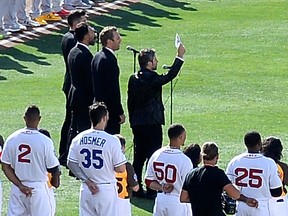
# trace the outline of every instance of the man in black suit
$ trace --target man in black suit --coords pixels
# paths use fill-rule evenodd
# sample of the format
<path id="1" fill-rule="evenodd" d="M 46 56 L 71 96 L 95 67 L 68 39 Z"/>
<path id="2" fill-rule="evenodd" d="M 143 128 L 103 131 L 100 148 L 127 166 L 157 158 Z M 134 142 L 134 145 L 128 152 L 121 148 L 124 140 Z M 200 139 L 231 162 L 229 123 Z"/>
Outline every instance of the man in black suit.
<path id="1" fill-rule="evenodd" d="M 142 169 L 147 158 L 147 162 L 151 156 L 157 149 L 161 148 L 163 139 L 162 135 L 162 127 L 165 123 L 164 118 L 164 106 L 162 100 L 162 86 L 168 83 L 177 76 L 183 63 L 183 56 L 186 50 L 181 43 L 177 51 L 177 55 L 171 68 L 167 73 L 161 75 L 156 72 L 158 61 L 156 55 L 155 50 L 151 49 L 145 49 L 141 50 L 138 57 L 138 61 L 140 66 L 140 71 L 137 72 L 130 77 L 128 85 L 128 108 L 130 124 L 134 136 L 133 140 L 134 144 L 134 156 L 133 167 L 138 178 L 138 182 L 141 187 L 138 192 L 134 193 L 134 196 L 143 197 L 145 194 L 142 185 Z M 148 188 L 146 195 L 147 198 L 156 198 L 156 192 Z"/>
<path id="2" fill-rule="evenodd" d="M 68 145 L 70 145 L 73 138 L 79 133 L 91 127 L 91 124 L 89 116 L 89 107 L 93 102 L 93 91 L 92 84 L 91 67 L 91 63 L 93 56 L 89 49 L 88 45 L 94 45 L 96 37 L 94 31 L 87 23 L 83 22 L 78 24 L 75 30 L 75 36 L 78 42 L 74 48 L 72 48 L 68 56 L 68 63 L 71 80 L 71 87 L 68 96 L 68 102 L 71 109 L 71 115 L 72 115 L 70 128 L 68 138 Z"/>
<path id="3" fill-rule="evenodd" d="M 120 125 L 125 122 L 125 118 L 124 111 L 121 104 L 121 95 L 119 83 L 119 78 L 120 72 L 117 61 L 114 51 L 118 50 L 121 42 L 121 38 L 116 27 L 112 26 L 107 26 L 100 32 L 99 36 L 103 49 L 95 55 L 92 61 L 92 77 L 93 83 L 94 101 L 103 101 L 107 106 L 109 113 L 109 120 L 105 131 L 111 134 L 120 134 Z"/>
<path id="4" fill-rule="evenodd" d="M 67 18 L 67 19 L 69 27 L 69 31 L 66 33 L 64 35 L 61 42 L 61 47 L 65 65 L 66 69 L 64 77 L 64 81 L 62 89 L 63 93 L 64 92 L 66 100 L 66 108 L 65 119 L 63 123 L 61 131 L 61 135 L 59 149 L 59 161 L 61 165 L 66 166 L 67 161 L 68 137 L 69 128 L 71 123 L 71 112 L 70 107 L 67 102 L 68 96 L 69 91 L 71 86 L 71 80 L 69 72 L 69 68 L 67 58 L 68 60 L 68 55 L 71 49 L 76 45 L 77 41 L 74 34 L 75 29 L 77 25 L 81 22 L 87 22 L 86 13 L 84 10 L 74 10 Z"/>

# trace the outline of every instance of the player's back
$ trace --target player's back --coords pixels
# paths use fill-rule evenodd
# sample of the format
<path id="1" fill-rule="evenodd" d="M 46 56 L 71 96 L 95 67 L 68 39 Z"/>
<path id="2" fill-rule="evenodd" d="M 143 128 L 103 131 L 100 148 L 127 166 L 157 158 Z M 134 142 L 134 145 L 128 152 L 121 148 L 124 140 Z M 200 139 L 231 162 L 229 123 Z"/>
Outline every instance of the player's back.
<path id="1" fill-rule="evenodd" d="M 53 152 L 53 143 L 51 139 L 42 134 L 36 129 L 29 129 L 25 128 L 17 131 L 10 135 L 7 139 L 4 148 L 2 157 L 2 161 L 10 165 L 14 169 L 17 176 L 21 181 L 42 182 L 47 182 L 47 168 L 53 168 L 48 165 L 56 166 L 56 158 L 55 154 L 53 160 L 50 160 L 51 155 L 49 153 Z"/>
<path id="2" fill-rule="evenodd" d="M 78 157 L 77 162 L 81 168 L 90 179 L 95 182 L 100 184 L 107 183 L 112 183 L 116 182 L 114 168 L 121 164 L 126 163 L 125 157 L 121 151 L 121 147 L 119 139 L 115 136 L 109 134 L 104 131 L 92 129 L 84 131 L 75 137 L 72 142 L 71 147 L 73 150 L 73 157 L 71 153 L 69 157 L 72 161 L 74 156 Z"/>
<path id="3" fill-rule="evenodd" d="M 281 181 L 277 174 L 277 170 L 276 163 L 271 159 L 264 156 L 260 154 L 244 153 L 236 157 L 229 162 L 226 172 L 229 179 L 238 186 L 242 194 L 246 196 L 265 200 L 271 198 L 270 189 L 274 189 L 281 186 Z"/>
<path id="4" fill-rule="evenodd" d="M 184 180 L 186 175 L 193 167 L 191 160 L 179 149 L 175 149 L 168 147 L 163 147 L 154 153 L 148 163 L 152 162 L 151 166 L 148 165 L 148 170 L 150 166 L 150 169 L 147 173 L 147 177 L 148 177 L 154 174 L 157 180 L 160 184 L 164 183 L 168 183 L 173 184 L 174 188 L 171 194 L 174 195 L 179 196 L 181 191 Z"/>

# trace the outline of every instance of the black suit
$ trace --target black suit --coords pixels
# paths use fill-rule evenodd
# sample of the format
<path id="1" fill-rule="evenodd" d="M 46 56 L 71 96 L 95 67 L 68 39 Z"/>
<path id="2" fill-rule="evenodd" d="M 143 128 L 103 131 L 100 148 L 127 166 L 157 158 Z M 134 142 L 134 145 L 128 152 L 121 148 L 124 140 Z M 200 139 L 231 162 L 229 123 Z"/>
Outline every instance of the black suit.
<path id="1" fill-rule="evenodd" d="M 65 94 L 66 95 L 68 96 L 71 84 L 71 80 L 69 72 L 68 57 L 69 54 L 71 50 L 77 43 L 77 41 L 74 35 L 74 31 L 71 30 L 64 34 L 61 42 L 61 47 L 64 60 L 66 69 L 64 77 L 64 80 L 62 89 Z"/>
<path id="2" fill-rule="evenodd" d="M 67 61 L 70 50 L 76 45 L 77 41 L 74 35 L 74 31 L 69 30 L 65 35 L 64 33 L 64 35 L 61 42 L 61 46 L 62 54 L 64 59 L 66 71 L 65 72 L 63 85 L 62 90 L 64 92 L 66 101 L 65 119 L 62 126 L 61 131 L 60 143 L 59 148 L 59 161 L 61 165 L 66 165 L 67 157 L 66 152 L 68 144 L 68 135 L 69 129 L 71 122 L 71 110 L 69 106 L 67 101 L 68 99 L 68 95 L 71 85 L 71 80 L 69 70 L 68 61 Z"/>
<path id="3" fill-rule="evenodd" d="M 89 115 L 89 107 L 93 102 L 93 91 L 92 86 L 91 67 L 91 63 L 93 56 L 89 50 L 82 44 L 78 43 L 70 52 L 68 56 L 68 60 L 69 70 L 71 78 L 71 87 L 68 96 L 68 103 L 72 111 L 72 115 L 71 124 L 68 137 L 68 148 L 72 140 L 78 133 L 90 128 L 91 126 Z M 69 150 L 67 147 L 67 152 Z"/>
<path id="4" fill-rule="evenodd" d="M 162 127 L 165 123 L 164 118 L 164 106 L 162 100 L 162 86 L 174 79 L 177 75 L 183 63 L 181 59 L 176 58 L 170 70 L 164 74 L 157 74 L 157 72 L 146 69 L 142 69 L 138 72 L 130 76 L 128 87 L 128 110 L 130 123 L 134 137 L 133 141 L 134 143 L 134 157 L 133 166 L 138 179 L 139 184 L 141 185 L 142 179 L 142 170 L 146 159 L 148 160 L 154 152 L 162 146 Z"/>
<path id="5" fill-rule="evenodd" d="M 112 52 L 105 48 L 104 47 L 101 51 L 96 54 L 92 61 L 92 77 L 93 83 L 94 101 L 103 101 L 106 105 L 109 112 L 109 120 L 105 131 L 111 134 L 116 134 L 120 133 L 120 123 L 119 125 L 120 120 L 119 116 L 125 113 L 124 112 L 121 103 L 121 96 L 119 83 L 119 79 L 120 71 L 118 65 L 117 60 L 115 56 Z"/>

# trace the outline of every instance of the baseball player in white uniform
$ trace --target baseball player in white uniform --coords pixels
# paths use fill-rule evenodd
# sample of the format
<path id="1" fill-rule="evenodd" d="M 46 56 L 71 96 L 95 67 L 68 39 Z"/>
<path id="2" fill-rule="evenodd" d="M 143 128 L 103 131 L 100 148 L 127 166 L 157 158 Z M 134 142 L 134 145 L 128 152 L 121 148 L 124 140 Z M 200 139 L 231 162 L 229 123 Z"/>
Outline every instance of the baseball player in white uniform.
<path id="1" fill-rule="evenodd" d="M 269 216 L 269 200 L 271 196 L 276 197 L 281 195 L 282 191 L 282 183 L 277 173 L 277 168 L 276 164 L 273 160 L 262 155 L 260 151 L 262 145 L 260 133 L 256 132 L 250 132 L 245 135 L 244 140 L 246 146 L 248 151 L 247 153 L 244 153 L 237 156 L 230 161 L 227 168 L 226 173 L 231 182 L 237 185 L 242 194 L 248 197 L 252 197 L 256 199 L 259 203 L 258 208 L 250 207 L 241 202 L 238 203 L 237 208 L 237 216 Z"/>
<path id="2" fill-rule="evenodd" d="M 37 130 L 38 125 L 41 118 L 39 108 L 34 105 L 27 107 L 24 118 L 26 123 L 26 127 L 15 132 L 8 137 L 5 143 L 2 155 L 2 168 L 6 176 L 13 184 L 11 189 L 7 216 L 35 216 L 33 215 L 49 216 L 53 215 L 49 196 L 47 180 L 48 180 L 47 174 L 48 172 L 52 173 L 52 184 L 54 183 L 53 178 L 59 179 L 59 163 L 55 154 L 52 140 L 41 133 Z"/>
<path id="3" fill-rule="evenodd" d="M 153 216 L 176 216 L 174 215 L 188 216 L 192 215 L 191 206 L 180 202 L 180 194 L 186 174 L 190 171 L 193 167 L 191 160 L 180 150 L 180 146 L 182 146 L 186 139 L 186 132 L 184 127 L 180 124 L 176 124 L 170 126 L 168 130 L 168 136 L 170 140 L 170 144 L 169 145 L 158 150 L 153 154 L 149 160 L 146 173 L 145 180 L 146 185 L 152 189 L 158 191 L 153 211 Z"/>
<path id="4" fill-rule="evenodd" d="M 83 181 L 80 190 L 80 203 L 79 216 L 117 216 L 117 208 L 115 208 L 118 194 L 116 184 L 115 171 L 121 173 L 125 171 L 126 158 L 125 157 L 121 150 L 121 145 L 119 140 L 116 136 L 108 134 L 104 130 L 107 124 L 109 117 L 106 105 L 102 102 L 97 102 L 90 106 L 89 111 L 90 119 L 92 123 L 92 128 L 82 132 L 73 139 L 69 151 L 67 164 L 76 177 Z"/>

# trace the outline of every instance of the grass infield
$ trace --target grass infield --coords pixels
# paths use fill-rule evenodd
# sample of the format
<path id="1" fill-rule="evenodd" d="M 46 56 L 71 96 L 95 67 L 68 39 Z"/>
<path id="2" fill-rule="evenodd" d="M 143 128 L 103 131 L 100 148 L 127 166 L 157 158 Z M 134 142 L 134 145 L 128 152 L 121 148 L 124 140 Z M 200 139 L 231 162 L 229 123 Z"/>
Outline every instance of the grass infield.
<path id="1" fill-rule="evenodd" d="M 284 142 L 284 162 L 287 155 L 287 112 L 288 106 L 285 98 L 288 91 L 286 76 L 288 66 L 287 57 L 287 0 L 218 0 L 214 1 L 204 0 L 142 0 L 138 3 L 131 4 L 107 14 L 90 17 L 92 23 L 98 30 L 107 25 L 114 25 L 120 28 L 122 39 L 121 49 L 117 53 L 121 71 L 121 82 L 122 100 L 127 113 L 126 105 L 127 95 L 127 83 L 129 75 L 133 73 L 133 55 L 124 48 L 129 44 L 137 49 L 150 47 L 156 48 L 159 61 L 158 73 L 163 73 L 162 64 L 172 63 L 176 52 L 174 45 L 175 32 L 179 34 L 187 50 L 184 66 L 174 88 L 173 97 L 173 123 L 183 123 L 187 130 L 187 138 L 186 145 L 190 143 L 202 143 L 206 141 L 214 141 L 220 145 L 220 157 L 219 166 L 224 169 L 231 158 L 245 150 L 242 139 L 244 134 L 250 130 L 258 130 L 264 137 L 270 135 L 278 136 Z M 68 29 L 61 29 L 49 35 L 45 35 L 8 49 L 1 49 L 0 68 L 0 133 L 5 137 L 23 126 L 22 116 L 25 108 L 32 103 L 38 104 L 42 112 L 41 127 L 50 130 L 57 151 L 58 149 L 60 129 L 64 118 L 64 96 L 61 90 L 64 68 L 60 47 L 61 37 Z M 56 191 L 57 207 L 57 215 L 62 216 L 78 215 L 78 204 L 79 182 L 67 176 L 67 172 L 63 167 L 62 184 Z M 145 216 L 151 214 L 153 202 L 140 199 L 133 199 L 133 215 Z M 163 98 L 166 110 L 166 124 L 163 128 L 165 144 L 167 143 L 166 131 L 170 121 L 170 106 L 169 102 L 170 84 L 163 89 Z M 1 177 L 3 185 L 3 215 L 6 215 L 9 195 L 9 184 L 2 172 Z M 122 128 L 122 132 L 131 146 L 132 136 L 128 122 Z M 132 148 L 128 148 L 126 155 L 132 161 Z M 91 47 L 92 54 L 96 53 L 96 47 Z"/>

